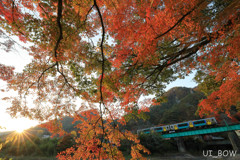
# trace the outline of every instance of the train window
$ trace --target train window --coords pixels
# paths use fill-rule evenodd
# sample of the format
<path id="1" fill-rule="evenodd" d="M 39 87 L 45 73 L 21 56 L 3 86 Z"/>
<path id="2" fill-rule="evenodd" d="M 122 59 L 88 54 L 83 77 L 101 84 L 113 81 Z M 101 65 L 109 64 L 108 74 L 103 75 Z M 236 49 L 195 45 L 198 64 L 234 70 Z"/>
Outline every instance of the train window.
<path id="1" fill-rule="evenodd" d="M 164 129 L 161 127 L 157 128 L 154 128 L 155 131 L 162 131 Z"/>
<path id="2" fill-rule="evenodd" d="M 169 126 L 165 126 L 167 131 L 168 129 L 169 131 Z"/>
<path id="3" fill-rule="evenodd" d="M 150 129 L 144 129 L 146 130 L 142 130 L 145 132 L 150 131 Z"/>
<path id="4" fill-rule="evenodd" d="M 205 120 L 198 120 L 200 121 L 195 121 L 192 123 L 197 124 L 205 123 Z"/>
<path id="5" fill-rule="evenodd" d="M 182 123 L 177 125 L 179 126 L 177 127 L 183 127 L 188 126 L 188 123 Z"/>

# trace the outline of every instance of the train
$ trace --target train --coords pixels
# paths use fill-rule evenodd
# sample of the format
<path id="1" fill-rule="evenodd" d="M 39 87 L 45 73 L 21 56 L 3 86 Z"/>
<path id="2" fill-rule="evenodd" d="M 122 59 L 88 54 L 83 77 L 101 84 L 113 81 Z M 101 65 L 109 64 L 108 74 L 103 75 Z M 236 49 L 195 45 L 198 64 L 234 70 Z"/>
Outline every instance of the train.
<path id="1" fill-rule="evenodd" d="M 155 132 L 159 132 L 164 134 L 165 133 L 170 133 L 184 130 L 188 130 L 198 128 L 213 126 L 217 124 L 215 117 L 209 117 L 211 118 L 206 118 L 197 120 L 193 120 L 179 123 L 167 125 L 155 127 L 153 127 L 145 129 L 141 129 L 137 131 L 138 134 L 143 132 L 144 133 L 149 133 L 153 131 Z"/>

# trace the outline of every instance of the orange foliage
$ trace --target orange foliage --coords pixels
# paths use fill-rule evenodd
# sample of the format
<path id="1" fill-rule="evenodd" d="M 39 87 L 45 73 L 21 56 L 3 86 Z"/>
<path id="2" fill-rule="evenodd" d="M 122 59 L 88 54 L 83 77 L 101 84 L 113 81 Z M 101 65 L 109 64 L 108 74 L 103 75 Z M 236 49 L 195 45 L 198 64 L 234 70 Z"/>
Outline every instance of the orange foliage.
<path id="1" fill-rule="evenodd" d="M 195 0 L 165 0 L 161 1 L 133 0 L 124 1 L 114 0 L 75 0 L 67 1 L 59 0 L 47 1 L 36 1 L 22 0 L 17 3 L 13 0 L 5 0 L 0 5 L 0 12 L 1 28 L 12 34 L 18 35 L 20 40 L 35 44 L 30 50 L 30 55 L 34 56 L 32 62 L 26 66 L 23 72 L 11 77 L 13 69 L 0 66 L 1 74 L 0 79 L 9 80 L 9 89 L 13 89 L 18 91 L 19 96 L 12 99 L 12 105 L 9 110 L 13 116 L 20 112 L 22 115 L 41 120 L 51 120 L 67 115 L 74 116 L 75 120 L 83 122 L 77 126 L 79 136 L 75 139 L 76 145 L 57 155 L 59 159 L 124 159 L 123 154 L 119 150 L 120 140 L 127 139 L 132 143 L 131 154 L 133 159 L 143 159 L 139 151 L 148 152 L 144 147 L 140 145 L 136 135 L 128 131 L 120 131 L 118 124 L 124 125 L 126 122 L 122 116 L 134 108 L 139 108 L 139 115 L 154 101 L 147 99 L 140 104 L 141 97 L 153 94 L 159 96 L 163 91 L 165 85 L 176 79 L 177 76 L 184 76 L 197 68 L 208 74 L 214 75 L 217 81 L 221 81 L 222 85 L 206 99 L 200 103 L 200 114 L 224 112 L 229 113 L 231 105 L 238 105 L 240 95 L 239 78 L 239 9 L 240 1 L 236 0 L 230 1 L 222 1 L 217 5 L 215 1 Z M 50 131 L 63 134 L 60 124 L 55 121 L 51 121 L 45 125 Z M 91 41 L 100 31 L 100 40 L 96 47 Z M 27 98 L 32 99 L 34 106 L 28 105 Z M 107 40 L 108 35 L 113 39 L 113 44 Z M 78 104 L 80 99 L 85 102 Z"/>

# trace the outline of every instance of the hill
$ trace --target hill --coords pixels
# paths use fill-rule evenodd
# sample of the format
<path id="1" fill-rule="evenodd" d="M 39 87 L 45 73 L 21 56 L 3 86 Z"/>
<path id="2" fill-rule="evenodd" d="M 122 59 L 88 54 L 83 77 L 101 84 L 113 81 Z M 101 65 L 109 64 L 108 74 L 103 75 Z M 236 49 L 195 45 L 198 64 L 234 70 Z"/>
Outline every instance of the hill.
<path id="1" fill-rule="evenodd" d="M 195 88 L 178 87 L 174 87 L 168 91 L 163 95 L 163 99 L 167 100 L 166 101 L 160 105 L 151 106 L 150 108 L 150 112 L 147 112 L 148 119 L 144 121 L 144 120 L 140 119 L 136 120 L 130 120 L 127 124 L 126 128 L 135 132 L 138 129 L 155 126 L 158 125 L 168 124 L 185 121 L 189 120 L 198 119 L 200 118 L 196 112 L 197 112 L 198 106 L 199 101 L 205 98 L 204 94 Z"/>
<path id="2" fill-rule="evenodd" d="M 152 124 L 156 125 L 161 124 L 165 124 L 179 122 L 193 119 L 200 118 L 195 114 L 197 110 L 197 106 L 200 100 L 204 98 L 204 94 L 191 88 L 180 87 L 176 87 L 171 89 L 163 95 L 167 100 L 167 102 L 160 104 L 162 105 L 151 106 L 150 108 L 150 112 L 148 113 L 150 118 L 149 120 Z"/>
<path id="3" fill-rule="evenodd" d="M 65 117 L 63 117 L 62 121 L 61 119 L 62 126 L 65 131 L 70 133 L 71 131 L 75 130 L 75 125 L 76 127 L 77 122 L 73 124 L 72 125 L 73 119 L 74 118 L 67 116 Z M 33 127 L 29 129 L 28 130 L 29 133 L 36 135 L 40 137 L 42 137 L 44 135 L 51 135 L 51 133 L 45 128 L 39 127 L 41 126 L 35 126 L 37 127 Z"/>

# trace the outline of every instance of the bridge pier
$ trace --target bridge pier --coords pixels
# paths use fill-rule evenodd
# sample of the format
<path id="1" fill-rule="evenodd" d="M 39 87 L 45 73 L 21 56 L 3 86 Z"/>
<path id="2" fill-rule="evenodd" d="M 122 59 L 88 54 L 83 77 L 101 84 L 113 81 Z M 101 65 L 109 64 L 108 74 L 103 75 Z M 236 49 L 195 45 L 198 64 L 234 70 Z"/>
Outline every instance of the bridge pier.
<path id="1" fill-rule="evenodd" d="M 186 147 L 185 149 L 184 141 L 182 137 L 178 137 L 180 138 L 176 138 L 178 149 L 178 151 L 182 153 L 186 152 Z"/>
<path id="2" fill-rule="evenodd" d="M 234 132 L 236 131 L 229 131 L 228 133 L 228 137 L 232 145 L 233 149 L 233 150 L 237 151 L 238 154 L 240 154 L 240 141 L 236 133 Z"/>

